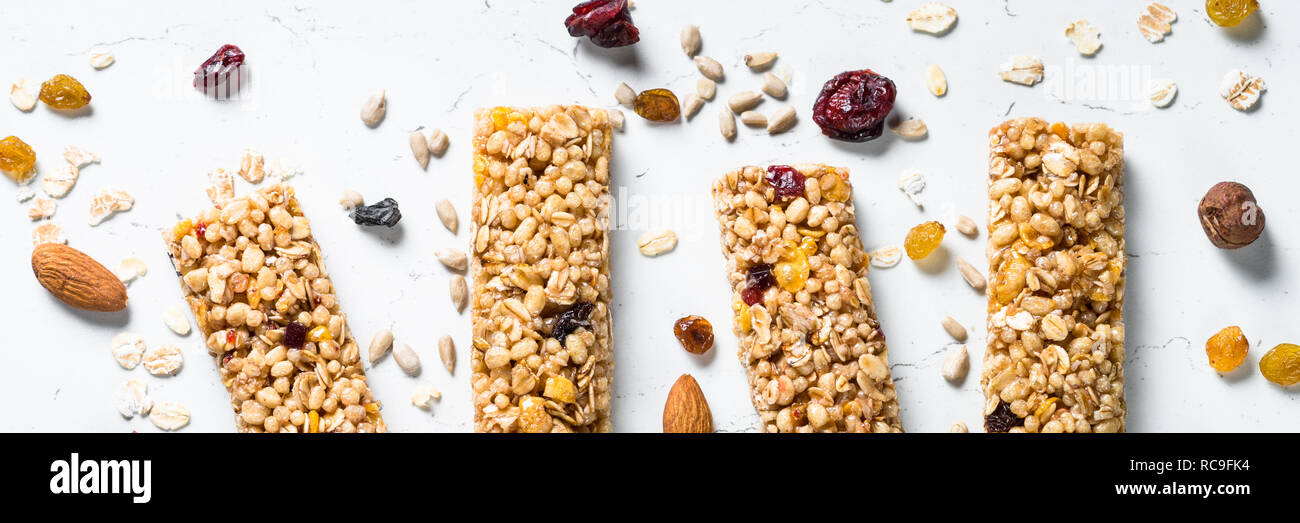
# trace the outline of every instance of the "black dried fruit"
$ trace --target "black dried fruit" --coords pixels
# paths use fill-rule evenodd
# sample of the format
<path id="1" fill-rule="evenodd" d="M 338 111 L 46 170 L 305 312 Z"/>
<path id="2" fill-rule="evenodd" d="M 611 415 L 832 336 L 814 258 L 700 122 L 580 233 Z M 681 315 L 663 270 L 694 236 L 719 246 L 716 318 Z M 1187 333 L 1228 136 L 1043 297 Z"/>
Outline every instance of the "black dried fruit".
<path id="1" fill-rule="evenodd" d="M 769 288 L 775 285 L 775 278 L 772 272 L 772 265 L 761 263 L 750 267 L 747 272 L 746 277 L 746 286 L 742 291 L 742 300 L 748 305 L 752 306 L 762 301 L 765 292 Z"/>
<path id="2" fill-rule="evenodd" d="M 288 348 L 302 348 L 306 340 L 307 327 L 295 321 L 286 324 L 283 345 Z"/>
<path id="3" fill-rule="evenodd" d="M 576 37 L 588 36 L 595 45 L 606 48 L 630 45 L 639 41 L 639 31 L 634 25 L 627 11 L 627 0 L 591 0 L 573 7 L 573 14 L 566 18 L 565 25 L 570 35 Z"/>
<path id="4" fill-rule="evenodd" d="M 792 167 L 787 165 L 774 165 L 767 168 L 766 181 L 774 188 L 776 198 L 783 203 L 805 195 L 805 176 L 800 173 Z"/>
<path id="5" fill-rule="evenodd" d="M 391 198 L 385 198 L 385 199 L 372 205 L 356 207 L 350 214 L 355 223 L 361 225 L 383 225 L 389 227 L 396 225 L 401 218 L 401 213 L 397 202 Z"/>
<path id="6" fill-rule="evenodd" d="M 1023 418 L 1016 417 L 1010 410 L 1010 405 L 1004 402 L 1000 402 L 997 408 L 990 414 L 985 417 L 985 431 L 988 433 L 1004 433 L 1009 431 L 1013 427 L 1021 425 Z"/>
<path id="7" fill-rule="evenodd" d="M 848 71 L 835 76 L 824 85 L 813 107 L 813 119 L 826 136 L 834 139 L 853 142 L 865 142 L 879 137 L 883 130 L 885 119 L 893 108 L 896 95 L 896 87 L 891 80 L 868 69 L 853 71 Z"/>
<path id="8" fill-rule="evenodd" d="M 595 307 L 593 303 L 581 302 L 572 306 L 567 310 L 559 314 L 555 319 L 552 328 L 552 337 L 556 338 L 563 346 L 566 336 L 580 328 L 590 328 L 590 316 Z"/>

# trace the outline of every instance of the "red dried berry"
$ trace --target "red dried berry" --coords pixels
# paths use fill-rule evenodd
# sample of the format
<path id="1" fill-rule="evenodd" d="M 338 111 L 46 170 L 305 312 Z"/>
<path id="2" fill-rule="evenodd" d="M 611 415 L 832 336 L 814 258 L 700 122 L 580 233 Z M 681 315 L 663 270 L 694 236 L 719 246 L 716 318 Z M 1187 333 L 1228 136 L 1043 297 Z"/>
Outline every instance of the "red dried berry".
<path id="1" fill-rule="evenodd" d="M 775 278 L 772 273 L 772 266 L 767 264 L 760 263 L 750 267 L 747 272 L 746 277 L 746 286 L 742 291 L 742 300 L 748 305 L 752 306 L 762 301 L 765 291 L 769 288 L 775 285 Z"/>
<path id="2" fill-rule="evenodd" d="M 225 44 L 195 70 L 193 86 L 206 93 L 220 85 L 229 83 L 231 74 L 237 72 L 244 63 L 245 56 L 241 49 L 231 44 Z M 240 82 L 240 76 L 236 74 L 233 84 L 237 88 Z"/>
<path id="3" fill-rule="evenodd" d="M 1004 433 L 1009 431 L 1011 427 L 1017 426 L 1021 425 L 1023 419 L 1016 416 L 1011 412 L 1009 404 L 1001 401 L 998 406 L 992 413 L 985 417 L 985 430 L 989 433 Z"/>
<path id="4" fill-rule="evenodd" d="M 227 329 L 225 337 L 227 344 L 231 345 L 235 344 L 238 338 L 236 331 L 233 329 Z"/>
<path id="5" fill-rule="evenodd" d="M 837 75 L 825 83 L 813 107 L 813 119 L 826 136 L 834 139 L 853 142 L 865 142 L 879 137 L 883 130 L 885 119 L 893 108 L 897 90 L 891 80 L 868 69 L 849 71 Z"/>
<path id="6" fill-rule="evenodd" d="M 301 348 L 305 344 L 307 332 L 307 327 L 297 322 L 290 322 L 286 327 L 283 341 L 283 345 L 288 348 Z"/>
<path id="7" fill-rule="evenodd" d="M 576 37 L 588 36 L 594 44 L 603 48 L 619 47 L 633 44 L 639 41 L 639 31 L 634 25 L 627 11 L 627 0 L 591 0 L 573 7 L 573 14 L 566 18 L 565 25 L 570 35 Z"/>
<path id="8" fill-rule="evenodd" d="M 206 224 L 200 221 L 195 227 L 195 231 L 197 236 L 201 237 L 205 236 L 206 228 Z"/>
<path id="9" fill-rule="evenodd" d="M 785 165 L 774 165 L 767 168 L 766 181 L 774 188 L 777 199 L 783 202 L 789 201 L 805 195 L 805 177 L 791 166 Z"/>

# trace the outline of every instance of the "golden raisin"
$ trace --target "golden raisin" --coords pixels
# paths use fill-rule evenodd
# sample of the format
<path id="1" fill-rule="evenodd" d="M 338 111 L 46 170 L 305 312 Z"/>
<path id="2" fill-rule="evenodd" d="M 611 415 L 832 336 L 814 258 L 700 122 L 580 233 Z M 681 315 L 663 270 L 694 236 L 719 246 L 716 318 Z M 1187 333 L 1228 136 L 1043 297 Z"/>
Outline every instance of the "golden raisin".
<path id="1" fill-rule="evenodd" d="M 848 183 L 837 175 L 832 177 L 833 183 L 831 187 L 822 190 L 822 197 L 827 200 L 834 202 L 846 202 L 851 194 L 851 190 Z"/>
<path id="2" fill-rule="evenodd" d="M 670 122 L 678 119 L 680 115 L 680 106 L 677 98 L 673 92 L 667 89 L 649 89 L 638 94 L 634 102 L 634 111 L 645 119 L 658 122 Z"/>
<path id="3" fill-rule="evenodd" d="M 74 110 L 86 106 L 91 100 L 91 96 L 82 84 L 71 76 L 59 74 L 42 84 L 39 94 L 39 99 L 52 108 L 64 110 Z"/>
<path id="4" fill-rule="evenodd" d="M 1257 0 L 1206 0 L 1206 14 L 1219 26 L 1235 26 L 1260 7 Z"/>
<path id="5" fill-rule="evenodd" d="M 674 325 L 674 335 L 687 351 L 696 354 L 706 353 L 714 344 L 714 333 L 711 325 L 704 317 L 692 315 L 678 319 Z"/>
<path id="6" fill-rule="evenodd" d="M 530 395 L 521 399 L 519 403 L 521 413 L 519 420 L 521 430 L 526 433 L 543 433 L 550 432 L 553 422 L 552 418 L 545 410 L 545 402 L 542 398 Z"/>
<path id="7" fill-rule="evenodd" d="M 34 168 L 37 156 L 30 146 L 15 136 L 8 136 L 0 141 L 0 171 L 18 183 L 23 183 L 31 179 L 35 173 Z"/>
<path id="8" fill-rule="evenodd" d="M 562 376 L 551 375 L 546 380 L 543 395 L 554 400 L 565 403 L 572 403 L 576 398 L 576 389 L 572 381 Z"/>
<path id="9" fill-rule="evenodd" d="M 1242 364 L 1246 357 L 1250 344 L 1238 326 L 1230 326 L 1223 329 L 1207 340 L 1206 345 L 1206 351 L 1210 366 L 1221 373 L 1230 372 Z"/>
<path id="10" fill-rule="evenodd" d="M 998 304 L 1005 305 L 1014 300 L 1025 287 L 1025 276 L 1031 265 L 1028 260 L 1018 253 L 1013 253 L 1012 258 L 1004 263 L 994 276 L 993 287 Z"/>
<path id="11" fill-rule="evenodd" d="M 311 329 L 307 336 L 307 340 L 313 342 L 318 343 L 322 341 L 326 341 L 333 340 L 333 336 L 328 327 L 324 325 L 321 325 Z"/>
<path id="12" fill-rule="evenodd" d="M 931 221 L 917 225 L 910 230 L 906 237 L 904 247 L 910 259 L 917 260 L 924 259 L 937 249 L 943 239 L 946 229 L 942 224 L 936 221 Z"/>
<path id="13" fill-rule="evenodd" d="M 785 244 L 785 252 L 781 255 L 781 259 L 773 268 L 772 273 L 780 287 L 788 292 L 796 293 L 802 289 L 810 274 L 810 266 L 807 259 L 807 253 L 800 245 L 788 240 Z M 815 250 L 815 240 L 813 246 Z"/>
<path id="14" fill-rule="evenodd" d="M 491 116 L 495 130 L 504 130 L 508 124 L 508 116 L 511 111 L 509 107 L 496 107 L 491 112 Z"/>
<path id="15" fill-rule="evenodd" d="M 733 303 L 733 309 L 736 314 L 736 323 L 740 328 L 742 333 L 746 333 L 752 330 L 752 318 L 750 312 L 750 306 L 739 300 Z"/>
<path id="16" fill-rule="evenodd" d="M 1285 343 L 1278 345 L 1265 354 L 1260 360 L 1259 364 L 1261 372 L 1265 378 L 1272 382 L 1285 387 L 1300 383 L 1300 345 Z"/>

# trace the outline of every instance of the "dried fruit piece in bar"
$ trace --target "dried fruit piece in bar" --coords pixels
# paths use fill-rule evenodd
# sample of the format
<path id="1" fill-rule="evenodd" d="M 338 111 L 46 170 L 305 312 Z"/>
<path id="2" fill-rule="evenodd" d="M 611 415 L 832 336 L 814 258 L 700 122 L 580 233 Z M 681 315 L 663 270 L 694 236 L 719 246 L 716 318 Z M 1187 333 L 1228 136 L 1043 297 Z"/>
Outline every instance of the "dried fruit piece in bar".
<path id="1" fill-rule="evenodd" d="M 469 349 L 475 430 L 479 432 L 609 432 L 612 367 L 609 242 L 611 121 L 605 109 L 555 105 L 536 108 L 500 107 L 476 111 L 473 144 L 474 191 L 471 209 L 469 270 L 473 288 L 470 294 L 473 342 Z"/>
<path id="2" fill-rule="evenodd" d="M 753 166 L 730 171 L 713 184 L 713 196 L 732 295 L 735 333 L 739 339 L 738 357 L 746 369 L 751 399 L 767 432 L 901 432 L 897 395 L 890 373 L 885 337 L 877 322 L 867 278 L 868 263 L 855 222 L 851 188 L 846 169 L 818 164 L 785 165 L 805 181 L 806 191 L 783 198 L 773 185 L 773 169 Z"/>
<path id="3" fill-rule="evenodd" d="M 980 382 L 986 400 L 983 413 L 988 432 L 1121 432 L 1125 429 L 1124 368 L 1125 329 L 1122 316 L 1126 283 L 1123 135 L 1102 124 L 1049 123 L 1036 117 L 1009 120 L 989 132 L 988 237 L 987 253 L 989 268 L 987 342 Z"/>

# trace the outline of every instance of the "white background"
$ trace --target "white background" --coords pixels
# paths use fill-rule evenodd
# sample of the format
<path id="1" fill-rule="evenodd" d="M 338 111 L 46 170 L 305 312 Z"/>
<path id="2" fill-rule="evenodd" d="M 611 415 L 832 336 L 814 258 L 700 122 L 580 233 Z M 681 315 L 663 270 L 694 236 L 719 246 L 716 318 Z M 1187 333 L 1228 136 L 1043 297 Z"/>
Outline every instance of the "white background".
<path id="1" fill-rule="evenodd" d="M 641 0 L 632 13 L 642 40 L 631 48 L 604 50 L 569 37 L 561 24 L 574 1 L 236 2 L 184 7 L 176 2 L 7 2 L 0 10 L 0 81 L 72 74 L 94 95 L 91 114 L 68 118 L 41 106 L 28 115 L 0 105 L 0 135 L 16 134 L 36 148 L 42 172 L 51 172 L 69 143 L 101 154 L 103 164 L 88 166 L 53 218 L 75 245 L 111 267 L 132 254 L 146 260 L 151 272 L 131 285 L 127 313 L 95 314 L 71 310 L 50 297 L 29 274 L 30 224 L 10 182 L 0 182 L 0 260 L 5 376 L 0 385 L 7 407 L 0 428 L 7 431 L 157 431 L 146 419 L 123 420 L 113 408 L 112 393 L 127 378 L 145 379 L 155 399 L 181 401 L 194 413 L 188 431 L 232 431 L 228 397 L 198 335 L 179 338 L 163 327 L 161 313 L 183 301 L 160 240 L 160 231 L 204 206 L 207 171 L 235 168 L 244 147 L 297 161 L 307 173 L 294 180 L 353 328 L 363 341 L 385 326 L 420 352 L 425 368 L 418 380 L 406 377 L 389 357 L 368 372 L 392 431 L 470 431 L 468 316 L 454 313 L 447 296 L 448 275 L 432 254 L 435 248 L 467 244 L 472 109 L 485 105 L 567 103 L 613 106 L 613 88 L 623 80 L 638 89 L 668 87 L 683 97 L 693 90 L 699 73 L 679 49 L 679 31 L 687 22 L 701 26 L 704 53 L 723 62 L 728 77 L 694 121 L 651 126 L 628 111 L 627 131 L 615 137 L 614 185 L 629 219 L 613 235 L 616 358 L 614 422 L 618 431 L 658 431 L 666 390 L 681 372 L 698 377 L 722 432 L 758 429 L 730 326 L 729 294 L 707 195 L 711 180 L 737 165 L 819 161 L 851 168 L 860 229 L 869 248 L 901 241 L 911 225 L 935 218 L 951 225 L 943 251 L 923 268 L 906 259 L 894 269 L 874 269 L 870 276 L 908 431 L 944 431 L 956 420 L 981 429 L 978 375 L 983 349 L 984 297 L 965 286 L 954 266 L 958 254 L 983 268 L 984 239 L 967 239 L 951 228 L 958 211 L 984 223 L 986 131 L 1010 115 L 1109 124 L 1126 133 L 1129 281 L 1126 307 L 1128 428 L 1133 431 L 1291 431 L 1300 429 L 1300 391 L 1275 387 L 1257 373 L 1258 358 L 1278 342 L 1295 342 L 1297 262 L 1296 162 L 1298 3 L 1273 1 L 1236 32 L 1211 25 L 1199 0 L 1168 0 L 1180 16 L 1166 42 L 1151 45 L 1138 34 L 1135 22 L 1142 2 L 949 1 L 961 14 L 957 26 L 943 38 L 909 31 L 903 19 L 920 1 L 699 2 Z M 821 136 L 808 113 L 821 83 L 837 72 L 870 67 L 898 83 L 898 112 L 926 120 L 930 138 L 913 144 L 887 136 L 867 144 L 835 143 Z M 794 72 L 788 102 L 766 100 L 763 112 L 793 103 L 801 120 L 791 132 L 775 137 L 742 127 L 734 144 L 720 139 L 715 116 L 731 93 L 761 85 L 740 61 L 745 52 L 779 51 L 778 69 Z M 1219 251 L 1204 238 L 1196 219 L 1196 203 L 1211 184 L 1232 178 L 1252 186 L 1268 216 L 1263 239 L 1238 252 Z M 202 100 L 189 86 L 194 68 L 225 42 L 242 46 L 256 79 L 248 100 L 226 103 Z M 178 375 L 163 379 L 119 368 L 109 354 L 109 339 L 124 330 L 183 347 L 187 363 Z M 369 202 L 395 196 L 405 216 L 397 230 L 363 229 L 351 223 L 336 202 L 345 187 L 360 191 Z M 1241 325 L 1253 345 L 1243 368 L 1221 377 L 1207 366 L 1203 341 L 1229 323 Z M 1231 68 L 1245 68 L 1266 78 L 1269 89 L 1256 111 L 1241 114 L 1217 95 L 1218 80 Z M 949 314 L 970 328 L 971 375 L 957 387 L 944 381 L 938 369 L 951 340 L 938 323 Z M 685 353 L 670 333 L 675 318 L 703 314 L 716 326 L 717 346 L 703 357 Z M 136 196 L 136 208 L 93 228 L 86 225 L 90 196 L 109 184 L 124 187 Z M 423 172 L 410 156 L 406 134 L 420 126 L 443 128 L 451 137 L 451 150 Z M 1048 81 L 1032 88 L 999 81 L 996 67 L 1011 54 L 1038 54 L 1049 67 Z M 1063 34 L 1066 24 L 1081 17 L 1100 27 L 1104 47 L 1094 59 L 1081 58 Z M 676 251 L 656 259 L 642 258 L 634 244 L 645 227 L 672 227 L 682 239 Z M 1172 77 L 1181 89 L 1173 107 L 1155 111 L 1143 98 L 1147 77 Z M 389 93 L 388 118 L 375 130 L 362 125 L 357 115 L 364 98 L 383 88 Z M 919 168 L 928 178 L 922 211 L 895 189 L 899 172 Z M 432 202 L 449 197 L 461 211 L 461 234 L 454 237 L 438 223 Z M 940 99 L 924 91 L 923 70 L 933 62 L 946 70 L 951 91 Z M 437 361 L 436 338 L 452 333 L 461 357 L 453 377 Z M 1091 94 L 1107 71 L 1137 71 L 1136 87 Z M 409 405 L 410 393 L 425 382 L 445 392 L 430 412 Z M 115 53 L 119 62 L 102 72 L 90 69 L 87 53 L 99 45 Z M 1086 89 L 1051 95 L 1064 78 Z M 678 211 L 651 209 L 654 201 L 678 205 Z"/>

